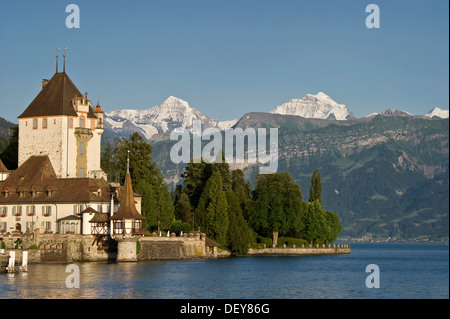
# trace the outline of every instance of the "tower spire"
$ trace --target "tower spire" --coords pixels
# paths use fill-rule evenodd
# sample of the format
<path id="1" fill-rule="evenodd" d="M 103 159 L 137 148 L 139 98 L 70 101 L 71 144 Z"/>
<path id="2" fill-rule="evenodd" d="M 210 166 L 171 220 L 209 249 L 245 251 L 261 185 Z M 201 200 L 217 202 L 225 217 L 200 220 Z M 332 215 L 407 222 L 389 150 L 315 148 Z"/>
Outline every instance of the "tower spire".
<path id="1" fill-rule="evenodd" d="M 58 51 L 60 51 L 60 48 L 57 48 L 56 55 L 56 73 L 58 73 L 58 60 L 59 54 L 58 56 Z"/>
<path id="2" fill-rule="evenodd" d="M 130 150 L 126 151 L 128 152 L 127 157 L 127 174 L 129 174 L 129 160 L 130 162 L 129 156 Z"/>
<path id="3" fill-rule="evenodd" d="M 66 54 L 65 53 L 68 48 L 66 47 L 64 48 L 63 61 L 63 73 L 65 73 L 65 60 Z"/>

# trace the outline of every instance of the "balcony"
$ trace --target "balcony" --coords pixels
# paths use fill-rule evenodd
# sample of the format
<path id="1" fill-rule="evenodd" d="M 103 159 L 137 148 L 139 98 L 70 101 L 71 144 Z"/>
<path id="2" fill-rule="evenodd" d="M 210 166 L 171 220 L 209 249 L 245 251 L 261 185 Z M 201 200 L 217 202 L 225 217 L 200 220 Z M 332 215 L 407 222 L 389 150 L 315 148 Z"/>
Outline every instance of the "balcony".
<path id="1" fill-rule="evenodd" d="M 80 137 L 88 137 L 89 139 L 93 137 L 92 129 L 88 128 L 84 128 L 78 127 L 79 128 L 75 128 L 75 136 Z"/>

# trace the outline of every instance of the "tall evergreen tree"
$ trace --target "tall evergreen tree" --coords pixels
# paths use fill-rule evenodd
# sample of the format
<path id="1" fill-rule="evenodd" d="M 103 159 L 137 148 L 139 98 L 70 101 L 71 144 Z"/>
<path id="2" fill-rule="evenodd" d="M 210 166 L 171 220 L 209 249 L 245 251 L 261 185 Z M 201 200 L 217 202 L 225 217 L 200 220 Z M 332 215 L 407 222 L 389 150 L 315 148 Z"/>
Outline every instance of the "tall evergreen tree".
<path id="1" fill-rule="evenodd" d="M 313 172 L 313 173 L 311 181 L 310 192 L 309 198 L 309 202 L 313 202 L 317 200 L 321 203 L 321 194 L 322 190 L 321 181 L 321 177 L 317 169 Z"/>
<path id="2" fill-rule="evenodd" d="M 242 213 L 240 202 L 241 202 L 239 198 L 232 190 L 226 193 L 227 197 L 228 209 L 229 226 L 228 231 L 228 247 L 231 251 L 233 253 L 240 255 L 247 255 L 249 246 L 252 240 L 252 232 L 245 219 Z"/>
<path id="3" fill-rule="evenodd" d="M 225 158 L 223 153 L 221 153 L 222 159 L 221 163 L 217 162 L 213 163 L 206 163 L 203 159 L 203 157 L 199 163 L 194 163 L 192 159 L 185 169 L 181 176 L 184 180 L 185 190 L 191 201 L 192 206 L 196 209 L 198 206 L 199 201 L 208 180 L 214 172 L 219 172 L 222 178 L 222 187 L 225 192 L 231 190 L 232 184 L 232 175 L 230 169 L 229 164 L 225 162 Z"/>
<path id="4" fill-rule="evenodd" d="M 10 170 L 14 170 L 17 169 L 18 165 L 18 126 L 15 126 L 11 128 L 11 136 L 10 136 L 8 144 L 5 150 L 0 154 L 0 158 L 5 166 Z"/>
<path id="5" fill-rule="evenodd" d="M 229 224 L 228 214 L 227 210 L 228 206 L 225 192 L 223 191 L 222 178 L 220 172 L 214 172 L 207 182 L 199 201 L 198 207 L 195 211 L 195 223 L 200 226 L 201 230 L 225 247 L 227 246 L 227 236 Z"/>
<path id="6" fill-rule="evenodd" d="M 175 207 L 175 218 L 188 223 L 192 225 L 193 220 L 193 216 L 192 207 L 189 198 L 185 192 L 181 191 L 179 195 L 176 200 Z"/>
<path id="7" fill-rule="evenodd" d="M 123 138 L 120 142 L 117 155 L 119 164 L 119 168 L 121 172 L 121 181 L 123 181 L 126 173 L 127 162 L 128 154 L 130 160 L 129 169 L 133 185 L 137 184 L 142 179 L 148 181 L 152 184 L 157 183 L 158 181 L 157 175 L 162 175 L 160 171 L 156 167 L 156 163 L 152 161 L 152 147 L 143 137 L 136 132 L 130 135 L 129 139 Z"/>
<path id="8" fill-rule="evenodd" d="M 108 180 L 116 182 L 120 182 L 120 173 L 118 156 L 119 150 L 119 146 L 121 142 L 120 138 L 115 138 L 112 143 L 109 136 L 103 140 L 101 150 L 101 167 L 104 172 L 108 175 Z"/>
<path id="9" fill-rule="evenodd" d="M 127 160 L 129 155 L 129 169 L 134 189 L 134 191 L 142 196 L 142 200 L 141 205 L 142 213 L 146 218 L 145 225 L 148 230 L 156 228 L 161 229 L 168 229 L 175 218 L 172 197 L 167 185 L 165 184 L 163 175 L 152 161 L 152 146 L 137 133 L 133 133 L 128 140 L 123 138 L 117 147 L 117 155 L 118 164 L 122 177 L 126 175 Z"/>
<path id="10" fill-rule="evenodd" d="M 232 171 L 232 192 L 236 195 L 239 202 L 240 207 L 242 211 L 243 217 L 247 220 L 249 216 L 252 209 L 253 204 L 252 195 L 252 188 L 250 183 L 245 182 L 244 174 L 241 169 L 237 169 Z"/>

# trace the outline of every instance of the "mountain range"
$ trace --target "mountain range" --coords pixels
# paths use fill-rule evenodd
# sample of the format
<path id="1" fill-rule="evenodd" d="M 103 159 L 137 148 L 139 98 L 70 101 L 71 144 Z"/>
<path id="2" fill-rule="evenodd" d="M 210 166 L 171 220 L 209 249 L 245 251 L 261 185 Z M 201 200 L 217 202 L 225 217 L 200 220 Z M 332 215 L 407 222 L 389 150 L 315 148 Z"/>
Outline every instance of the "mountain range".
<path id="1" fill-rule="evenodd" d="M 170 159 L 170 151 L 175 142 L 169 139 L 170 131 L 178 127 L 192 129 L 192 119 L 201 119 L 203 127 L 234 128 L 250 128 L 278 127 L 278 171 L 288 171 L 302 189 L 303 199 L 308 200 L 312 172 L 317 168 L 322 177 L 322 201 L 324 209 L 334 211 L 341 219 L 342 231 L 339 238 L 372 238 L 418 240 L 448 240 L 449 208 L 449 126 L 448 111 L 435 108 L 425 115 L 412 115 L 407 112 L 390 109 L 361 118 L 355 118 L 345 105 L 337 103 L 321 91 L 316 96 L 309 94 L 300 99 L 295 99 L 276 107 L 270 112 L 253 112 L 243 115 L 240 119 L 227 122 L 215 120 L 196 110 L 187 102 L 171 96 L 160 105 L 146 110 L 119 110 L 105 114 L 105 136 L 126 137 L 136 131 L 148 138 L 153 148 L 153 158 L 171 187 L 181 182 L 181 176 L 186 164 L 174 164 Z M 241 164 L 231 163 L 231 169 L 241 168 L 250 183 L 259 171 L 259 165 L 245 163 Z"/>
<path id="2" fill-rule="evenodd" d="M 216 127 L 222 130 L 231 127 L 237 123 L 238 119 L 227 121 L 221 121 L 209 117 L 191 106 L 188 102 L 173 96 L 170 96 L 161 104 L 145 110 L 127 109 L 119 109 L 105 114 L 104 122 L 105 128 L 104 136 L 121 137 L 127 137 L 134 132 L 138 132 L 147 139 L 155 138 L 160 134 L 170 132 L 177 128 L 184 128 L 192 131 L 192 122 L 194 119 L 202 121 L 202 127 Z M 320 119 L 344 121 L 356 119 L 353 113 L 343 104 L 339 104 L 323 92 L 320 92 L 315 95 L 309 94 L 300 99 L 293 99 L 281 105 L 274 107 L 269 113 L 274 114 L 299 116 L 304 118 L 313 119 Z M 449 118 L 449 111 L 436 107 L 427 114 L 418 116 L 423 117 Z M 368 116 L 374 116 L 378 114 L 413 116 L 406 112 L 388 109 L 382 113 L 374 113 Z"/>

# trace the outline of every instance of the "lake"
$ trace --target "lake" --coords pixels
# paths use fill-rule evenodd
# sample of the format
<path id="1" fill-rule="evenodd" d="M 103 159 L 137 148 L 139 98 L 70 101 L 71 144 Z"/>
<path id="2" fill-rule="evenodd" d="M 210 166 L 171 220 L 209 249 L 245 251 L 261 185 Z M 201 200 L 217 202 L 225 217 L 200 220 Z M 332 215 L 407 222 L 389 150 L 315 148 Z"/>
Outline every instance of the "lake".
<path id="1" fill-rule="evenodd" d="M 447 245 L 439 244 L 356 243 L 351 245 L 351 255 L 312 256 L 254 257 L 236 257 L 213 260 L 173 261 L 154 261 L 123 263 L 94 262 L 76 264 L 79 268 L 79 288 L 67 288 L 66 279 L 71 273 L 66 271 L 66 264 L 29 264 L 27 273 L 0 274 L 0 298 L 21 299 L 37 298 L 100 299 L 116 298 L 121 299 L 264 299 L 339 299 L 343 298 L 358 299 L 398 299 L 449 298 L 449 250 Z M 371 273 L 365 271 L 368 264 L 376 264 L 379 268 L 380 288 L 366 288 L 366 279 Z"/>

